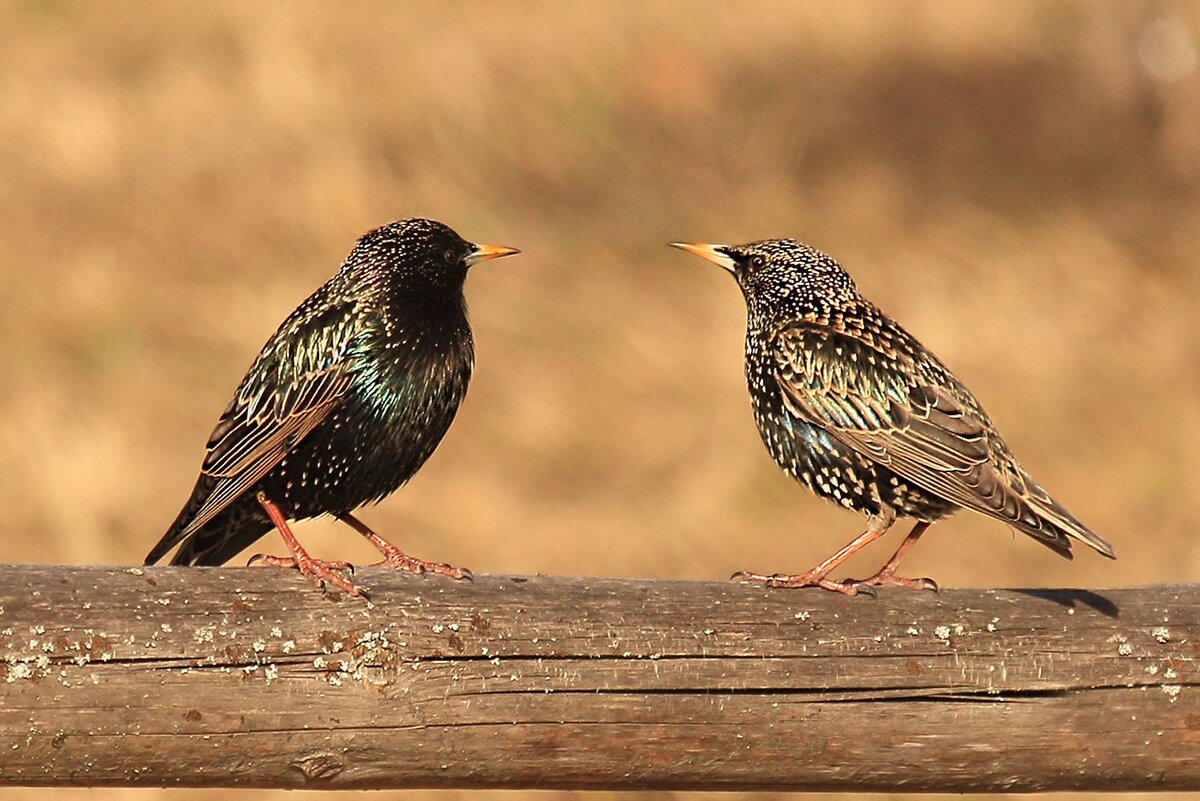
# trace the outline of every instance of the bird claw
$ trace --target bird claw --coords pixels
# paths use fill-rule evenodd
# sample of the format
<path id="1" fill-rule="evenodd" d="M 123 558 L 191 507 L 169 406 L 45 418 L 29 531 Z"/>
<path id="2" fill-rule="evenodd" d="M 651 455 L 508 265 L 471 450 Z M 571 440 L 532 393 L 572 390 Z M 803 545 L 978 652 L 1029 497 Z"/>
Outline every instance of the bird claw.
<path id="1" fill-rule="evenodd" d="M 282 557 L 260 553 L 255 553 L 248 560 L 245 566 L 298 567 L 298 560 L 291 556 Z M 357 570 L 352 563 L 344 561 L 331 561 L 310 559 L 306 561 L 314 565 L 318 565 L 328 570 L 335 570 L 348 571 L 353 575 Z"/>
<path id="2" fill-rule="evenodd" d="M 927 577 L 917 578 L 907 578 L 895 576 L 892 572 L 881 572 L 869 578 L 860 580 L 850 579 L 844 580 L 843 584 L 853 585 L 872 595 L 877 596 L 875 588 L 888 586 L 914 590 L 929 590 L 936 594 L 940 593 L 939 585 L 932 579 Z"/>
<path id="3" fill-rule="evenodd" d="M 325 590 L 327 583 L 337 586 L 351 596 L 369 598 L 366 592 L 359 586 L 338 575 L 336 571 L 348 571 L 353 576 L 356 570 L 351 563 L 343 561 L 326 561 L 311 559 L 299 559 L 295 557 L 282 557 L 258 553 L 250 557 L 246 566 L 286 567 L 296 569 L 315 586 L 320 590 Z"/>
<path id="4" fill-rule="evenodd" d="M 419 575 L 423 575 L 428 572 L 445 575 L 458 580 L 474 581 L 473 574 L 468 569 L 455 567 L 445 563 L 435 563 L 409 556 L 396 549 L 385 553 L 385 558 L 369 566 L 374 567 L 401 570 Z"/>
<path id="5" fill-rule="evenodd" d="M 830 580 L 821 575 L 817 575 L 811 572 L 799 574 L 762 574 L 745 571 L 737 571 L 731 577 L 731 581 L 735 580 L 747 583 L 756 583 L 775 588 L 793 588 L 816 587 L 849 596 L 853 596 L 861 592 L 874 595 L 874 590 L 867 588 L 863 588 L 854 582 L 842 582 Z"/>
<path id="6" fill-rule="evenodd" d="M 850 595 L 856 595 L 860 594 L 868 596 L 874 599 L 878 599 L 878 593 L 874 586 L 863 582 L 851 579 L 841 581 L 842 585 L 855 591 Z"/>

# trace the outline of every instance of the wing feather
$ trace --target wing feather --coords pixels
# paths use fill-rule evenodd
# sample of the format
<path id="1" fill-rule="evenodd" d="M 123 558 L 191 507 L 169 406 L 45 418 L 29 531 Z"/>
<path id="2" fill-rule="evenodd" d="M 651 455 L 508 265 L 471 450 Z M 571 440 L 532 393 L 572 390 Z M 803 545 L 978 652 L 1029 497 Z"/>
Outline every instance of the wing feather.
<path id="1" fill-rule="evenodd" d="M 925 490 L 954 503 L 1015 524 L 1058 550 L 1069 549 L 1062 535 L 1047 526 L 996 465 L 1008 454 L 981 408 L 955 378 L 936 362 L 924 369 L 909 355 L 917 344 L 893 329 L 884 336 L 860 336 L 815 323 L 797 322 L 776 333 L 776 377 L 786 406 L 792 414 L 825 430 L 842 443 Z"/>
<path id="2" fill-rule="evenodd" d="M 283 458 L 335 409 L 349 388 L 355 371 L 357 337 L 353 327 L 354 307 L 347 305 L 332 306 L 306 302 L 286 321 L 266 345 L 212 431 L 201 473 L 215 480 L 193 516 L 174 539 L 182 540 L 203 527 L 279 464 Z M 310 336 L 313 330 L 324 335 L 325 341 L 313 343 Z M 301 336 L 302 329 L 311 332 L 309 337 Z"/>
<path id="3" fill-rule="evenodd" d="M 201 472 L 217 479 L 210 493 L 180 535 L 181 539 L 200 529 L 280 463 L 287 453 L 322 421 L 337 404 L 349 385 L 351 377 L 343 362 L 323 371 L 299 376 L 279 404 L 262 409 L 252 416 L 244 414 L 245 410 L 253 411 L 252 407 L 231 406 L 217 429 L 221 434 L 211 446 Z M 229 417 L 232 425 L 224 425 Z"/>

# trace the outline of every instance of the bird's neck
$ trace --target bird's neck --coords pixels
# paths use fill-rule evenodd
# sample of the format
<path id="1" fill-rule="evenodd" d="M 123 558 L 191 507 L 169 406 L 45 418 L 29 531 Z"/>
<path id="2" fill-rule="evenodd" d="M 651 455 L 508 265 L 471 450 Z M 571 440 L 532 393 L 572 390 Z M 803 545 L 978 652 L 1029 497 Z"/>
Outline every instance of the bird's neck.
<path id="1" fill-rule="evenodd" d="M 425 291 L 406 291 L 394 288 L 386 294 L 385 303 L 387 310 L 399 319 L 408 319 L 428 322 L 443 320 L 449 323 L 461 323 L 466 321 L 466 305 L 462 287 L 435 292 Z"/>
<path id="2" fill-rule="evenodd" d="M 747 332 L 750 337 L 769 338 L 780 328 L 803 319 L 828 319 L 833 312 L 833 305 L 820 296 L 808 297 L 796 292 L 795 295 L 777 298 L 768 303 L 756 302 L 749 304 L 747 312 Z"/>
<path id="3" fill-rule="evenodd" d="M 461 291 L 436 295 L 395 293 L 388 297 L 383 310 L 384 337 L 393 344 L 412 351 L 414 356 L 428 355 L 434 357 L 449 356 L 470 358 L 472 343 L 464 295 Z"/>

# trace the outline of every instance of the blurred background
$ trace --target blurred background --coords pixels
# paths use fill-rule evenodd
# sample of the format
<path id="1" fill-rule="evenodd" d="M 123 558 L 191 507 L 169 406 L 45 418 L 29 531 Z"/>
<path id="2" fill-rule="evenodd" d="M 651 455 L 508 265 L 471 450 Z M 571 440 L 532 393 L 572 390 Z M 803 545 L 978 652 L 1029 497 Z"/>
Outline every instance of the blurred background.
<path id="1" fill-rule="evenodd" d="M 1072 564 L 988 518 L 963 513 L 935 527 L 906 562 L 909 575 L 933 575 L 945 586 L 1110 586 L 1200 580 L 1192 506 L 1200 496 L 1200 7 L 1186 2 L 772 3 L 79 3 L 56 1 L 0 4 L 0 507 L 5 511 L 2 562 L 138 564 L 189 495 L 211 427 L 264 340 L 298 303 L 334 272 L 358 235 L 396 217 L 433 216 L 472 240 L 517 245 L 525 254 L 473 270 L 466 288 L 477 342 L 477 373 L 455 426 L 422 473 L 363 519 L 416 555 L 485 571 L 722 580 L 735 570 L 802 571 L 861 531 L 862 519 L 813 497 L 777 470 L 754 430 L 742 374 L 743 300 L 722 271 L 663 245 L 677 239 L 734 242 L 784 235 L 814 243 L 846 264 L 864 292 L 939 354 L 978 395 L 1020 459 L 1045 486 L 1117 548 L 1117 563 L 1082 548 Z M 342 525 L 316 520 L 296 528 L 314 555 L 364 562 L 375 553 Z M 871 574 L 899 540 L 900 530 L 852 563 L 850 574 Z M 83 798 L 88 792 L 9 792 L 7 797 Z M 156 791 L 95 791 L 102 798 L 151 799 Z M 171 798 L 216 798 L 216 793 L 178 791 Z"/>

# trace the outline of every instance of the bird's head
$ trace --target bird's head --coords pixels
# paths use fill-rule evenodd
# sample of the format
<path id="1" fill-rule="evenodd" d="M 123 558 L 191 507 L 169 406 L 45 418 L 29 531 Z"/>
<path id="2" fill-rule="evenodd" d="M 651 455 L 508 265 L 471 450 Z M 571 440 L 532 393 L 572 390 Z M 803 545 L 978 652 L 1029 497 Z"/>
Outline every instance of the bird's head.
<path id="1" fill-rule="evenodd" d="M 381 277 L 405 290 L 420 292 L 460 292 L 469 267 L 481 261 L 517 254 L 519 250 L 506 246 L 469 243 L 443 223 L 423 218 L 412 218 L 391 223 L 372 230 L 359 239 L 343 266 L 343 271 L 374 278 Z"/>
<path id="2" fill-rule="evenodd" d="M 671 246 L 696 255 L 727 270 L 737 280 L 752 316 L 772 316 L 820 309 L 857 297 L 857 291 L 851 278 L 836 261 L 821 251 L 791 239 L 769 239 L 738 245 L 674 242 Z"/>

